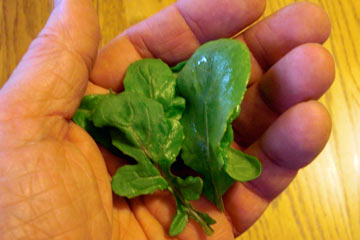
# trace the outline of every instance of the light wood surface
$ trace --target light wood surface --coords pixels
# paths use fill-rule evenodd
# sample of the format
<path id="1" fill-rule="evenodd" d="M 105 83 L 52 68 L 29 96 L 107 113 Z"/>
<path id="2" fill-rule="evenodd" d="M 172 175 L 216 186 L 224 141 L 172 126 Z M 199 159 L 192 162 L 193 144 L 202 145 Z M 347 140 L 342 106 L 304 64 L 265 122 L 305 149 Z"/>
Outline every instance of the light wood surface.
<path id="1" fill-rule="evenodd" d="M 311 1 L 319 4 L 329 13 L 333 27 L 331 38 L 325 45 L 334 55 L 336 63 L 336 80 L 331 89 L 320 101 L 325 104 L 333 119 L 333 130 L 331 138 L 326 148 L 316 161 L 300 172 L 296 179 L 285 192 L 273 202 L 259 221 L 247 232 L 237 239 L 271 239 L 297 239 L 316 240 L 320 239 L 333 240 L 355 240 L 360 239 L 360 69 L 360 5 L 358 0 L 315 0 Z M 0 0 L 0 86 L 6 81 L 26 50 L 32 40 L 38 33 L 45 23 L 52 8 L 51 0 Z M 99 16 L 103 39 L 101 45 L 106 43 L 127 27 L 155 13 L 175 1 L 171 0 L 94 0 Z M 297 1 L 293 0 L 272 0 L 268 2 L 265 15 L 269 15 L 282 7 Z"/>

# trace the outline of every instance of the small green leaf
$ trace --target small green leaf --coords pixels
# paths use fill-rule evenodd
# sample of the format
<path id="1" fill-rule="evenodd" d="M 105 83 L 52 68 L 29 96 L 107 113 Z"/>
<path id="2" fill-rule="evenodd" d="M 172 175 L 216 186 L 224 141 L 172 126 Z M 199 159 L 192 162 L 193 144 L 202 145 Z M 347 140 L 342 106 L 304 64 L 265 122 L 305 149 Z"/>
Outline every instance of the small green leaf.
<path id="1" fill-rule="evenodd" d="M 88 95 L 84 97 L 83 98 L 78 109 L 73 117 L 73 121 L 80 126 L 86 130 L 91 129 L 93 126 L 91 119 L 92 114 L 95 110 L 95 107 L 108 95 Z"/>
<path id="2" fill-rule="evenodd" d="M 172 237 L 177 235 L 181 233 L 185 228 L 188 221 L 188 213 L 185 207 L 178 207 L 176 211 L 175 217 L 174 215 L 170 228 L 169 233 L 169 235 Z"/>
<path id="3" fill-rule="evenodd" d="M 225 171 L 234 179 L 238 181 L 244 182 L 252 180 L 260 176 L 262 167 L 261 168 L 261 164 L 258 159 L 252 156 L 246 154 L 239 150 L 236 150 L 232 148 L 229 148 L 228 152 L 228 156 L 229 158 L 225 165 Z"/>
<path id="4" fill-rule="evenodd" d="M 183 61 L 172 67 L 171 66 L 171 70 L 173 73 L 177 73 L 181 71 L 186 64 L 187 62 L 187 60 L 186 60 L 184 61 Z"/>
<path id="5" fill-rule="evenodd" d="M 176 178 L 176 185 L 181 194 L 186 201 L 191 201 L 199 199 L 200 195 L 202 191 L 203 183 L 200 177 L 196 177 L 188 176 L 187 178 L 183 179 L 179 177 Z"/>
<path id="6" fill-rule="evenodd" d="M 83 98 L 79 107 L 73 117 L 73 121 L 81 127 L 85 129 L 94 139 L 94 140 L 102 145 L 108 149 L 114 151 L 109 133 L 106 129 L 103 129 L 95 127 L 91 119 L 96 107 L 107 95 L 88 95 Z"/>
<path id="7" fill-rule="evenodd" d="M 144 163 L 140 163 L 135 165 L 126 165 L 119 168 L 116 173 L 113 177 L 111 183 L 113 191 L 120 196 L 131 198 L 141 195 L 150 194 L 157 190 L 162 190 L 167 189 L 168 185 L 164 178 L 162 177 L 160 173 L 150 162 L 148 164 Z"/>
<path id="8" fill-rule="evenodd" d="M 176 96 L 176 79 L 168 65 L 163 62 L 159 59 L 144 59 L 137 61 L 130 65 L 126 73 L 124 80 L 124 87 L 126 92 L 130 92 L 137 93 L 143 96 L 156 100 L 163 105 L 165 114 L 167 118 L 180 119 L 185 106 L 185 100 Z"/>

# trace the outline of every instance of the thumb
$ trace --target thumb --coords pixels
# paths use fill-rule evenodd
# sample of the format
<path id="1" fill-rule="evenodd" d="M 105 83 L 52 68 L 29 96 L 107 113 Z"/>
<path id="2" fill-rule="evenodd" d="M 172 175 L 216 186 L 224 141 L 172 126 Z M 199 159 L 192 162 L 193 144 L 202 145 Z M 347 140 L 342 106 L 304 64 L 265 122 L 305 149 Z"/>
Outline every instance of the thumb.
<path id="1" fill-rule="evenodd" d="M 55 0 L 55 7 L 46 25 L 35 40 L 31 44 L 28 50 L 8 81 L 3 87 L 0 92 L 0 113 L 6 113 L 6 116 L 17 117 L 37 117 L 51 115 L 60 115 L 66 118 L 70 118 L 73 114 L 87 86 L 89 72 L 91 69 L 96 56 L 99 41 L 100 37 L 97 16 L 91 0 Z"/>

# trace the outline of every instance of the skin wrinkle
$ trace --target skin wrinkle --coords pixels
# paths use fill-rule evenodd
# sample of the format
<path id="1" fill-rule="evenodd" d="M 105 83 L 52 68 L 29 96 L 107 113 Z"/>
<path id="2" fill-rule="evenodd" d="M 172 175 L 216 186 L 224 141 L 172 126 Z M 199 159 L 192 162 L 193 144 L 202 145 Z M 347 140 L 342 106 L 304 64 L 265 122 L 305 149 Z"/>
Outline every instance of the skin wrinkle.
<path id="1" fill-rule="evenodd" d="M 46 117 L 42 118 L 42 121 L 38 124 L 34 125 L 31 123 L 39 121 L 39 119 L 31 117 L 25 125 L 24 122 L 25 119 L 17 118 L 10 122 L 12 127 L 7 127 L 17 131 L 25 126 L 31 126 L 31 128 L 27 128 L 32 131 L 23 132 L 19 135 L 17 133 L 17 139 L 11 139 L 10 143 L 7 141 L 5 141 L 3 146 L 0 145 L 0 150 L 7 152 L 9 148 L 16 150 L 20 150 L 25 147 L 44 141 L 49 140 L 60 140 L 64 138 L 69 130 L 68 124 L 60 117 L 55 116 L 50 118 Z M 13 133 L 10 129 L 5 135 L 0 137 L 6 139 L 8 134 L 9 136 Z M 22 120 L 22 125 L 18 127 L 17 121 L 21 122 Z M 56 128 L 51 126 L 59 126 Z M 2 128 L 2 133 L 4 130 Z"/>
<path id="2" fill-rule="evenodd" d="M 250 182 L 246 182 L 244 185 L 247 189 L 255 194 L 261 198 L 265 201 L 269 203 L 273 200 L 275 199 L 278 194 L 266 194 L 259 186 L 255 184 L 251 181 Z"/>
<path id="3" fill-rule="evenodd" d="M 261 0 L 255 1 L 233 1 L 229 0 L 215 1 L 203 1 L 199 0 L 200 4 L 207 4 L 209 8 L 213 8 L 217 4 L 217 8 L 212 11 L 207 13 L 206 17 L 199 14 L 198 10 L 200 6 L 190 1 L 185 1 L 177 2 L 176 4 L 180 11 L 181 11 L 187 22 L 201 43 L 211 40 L 223 37 L 229 37 L 233 36 L 252 23 L 262 15 L 265 9 L 266 1 Z M 208 19 L 220 18 L 221 15 L 223 25 L 227 27 L 220 29 L 219 23 L 215 21 L 210 23 Z M 215 25 L 211 28 L 209 28 L 209 23 Z M 245 9 L 251 9 L 254 11 L 248 11 Z M 238 24 L 233 24 L 235 20 Z M 206 31 L 202 29 L 206 29 Z"/>
<path id="4" fill-rule="evenodd" d="M 184 46 L 180 45 L 175 45 L 174 48 L 170 49 L 167 50 L 169 51 L 164 51 L 163 50 L 162 55 L 171 55 L 170 53 L 172 52 L 176 52 L 180 51 L 178 49 L 182 50 L 180 49 Z M 163 44 L 165 45 L 170 42 L 172 42 L 170 41 L 168 42 L 164 42 Z M 182 34 L 181 35 L 180 33 L 178 37 L 181 38 Z M 183 60 L 186 60 L 184 59 L 180 59 L 180 61 L 179 62 Z M 172 63 L 171 63 L 170 65 L 176 65 Z M 183 34 L 186 34 L 185 31 Z M 173 57 L 174 55 L 172 53 Z"/>
<path id="5" fill-rule="evenodd" d="M 174 9 L 179 15 L 185 23 L 186 27 L 186 29 L 190 32 L 193 37 L 194 35 L 194 40 L 196 41 L 195 45 L 200 46 L 200 41 L 199 39 L 192 29 L 189 24 L 188 25 L 185 17 L 180 10 L 176 3 L 173 5 L 171 5 L 175 8 Z M 179 48 L 179 46 L 175 46 L 175 49 Z M 179 59 L 179 62 L 183 60 L 186 60 L 184 59 Z M 182 34 L 186 34 L 185 30 Z M 168 40 L 169 42 L 171 41 L 169 40 Z"/>
<path id="6" fill-rule="evenodd" d="M 125 36 L 129 39 L 131 43 L 134 47 L 138 55 L 142 58 L 154 58 L 149 49 L 143 36 L 142 35 L 138 36 L 135 34 L 133 34 L 127 30 L 123 33 L 127 34 Z M 138 40 L 140 40 L 140 43 L 138 43 L 137 39 Z M 136 39 L 135 41 L 135 36 L 136 38 Z M 144 22 L 143 24 L 145 24 Z"/>
<path id="7" fill-rule="evenodd" d="M 34 229 L 37 234 L 39 232 L 44 235 L 48 238 L 52 236 L 40 228 L 39 228 L 33 224 L 35 223 L 29 222 L 25 222 L 20 218 L 16 217 L 18 216 L 12 216 L 15 218 L 21 223 L 23 231 L 26 232 L 25 236 L 30 236 L 34 234 L 28 230 Z M 27 227 L 27 226 L 31 228 L 29 229 Z"/>
<path id="8" fill-rule="evenodd" d="M 130 229 L 130 225 L 129 227 L 130 223 L 130 214 L 128 214 L 127 217 L 128 217 L 127 221 L 124 221 L 128 223 L 126 228 L 124 229 Z M 125 233 L 126 232 L 122 233 L 125 234 Z M 123 236 L 125 236 L 124 234 Z M 122 238 L 123 238 L 123 237 L 122 236 Z"/>
<path id="9" fill-rule="evenodd" d="M 52 239 L 62 237 L 65 237 L 62 235 L 64 235 L 68 233 L 76 230 L 83 227 L 82 224 L 77 225 L 79 226 L 74 226 L 74 227 L 67 230 L 65 230 L 61 232 L 51 235 L 51 237 Z M 60 238 L 62 239 L 64 238 Z"/>
<path id="10" fill-rule="evenodd" d="M 254 37 L 249 42 L 247 31 L 245 31 L 243 35 L 242 35 L 245 42 L 251 53 L 256 61 L 257 65 L 261 67 L 262 71 L 262 72 L 266 72 L 269 68 L 271 65 L 265 56 L 267 56 L 269 55 L 265 47 L 259 37 L 258 33 L 257 33 L 253 35 Z M 250 42 L 253 42 L 256 41 L 257 45 L 260 49 L 260 52 L 258 51 L 253 51 Z M 272 32 L 267 21 L 261 21 L 261 24 L 263 24 L 270 34 Z"/>
<path id="11" fill-rule="evenodd" d="M 27 223 L 35 221 L 33 220 L 37 218 L 38 217 L 31 219 L 27 220 L 23 220 L 19 218 L 21 217 L 17 217 L 19 221 L 20 219 L 23 223 Z M 16 226 L 14 227 L 12 228 L 14 228 L 18 227 Z M 16 217 L 16 215 L 12 215 L 15 216 Z"/>
<path id="12" fill-rule="evenodd" d="M 150 45 L 145 38 L 146 34 L 143 34 L 151 31 L 151 27 L 148 22 L 143 22 L 140 24 L 136 25 L 132 28 L 124 32 L 128 35 L 131 42 L 135 47 L 137 51 L 142 58 L 161 58 L 166 61 L 168 57 L 168 52 L 179 52 L 173 50 L 181 47 L 182 49 L 183 45 L 176 45 L 170 48 L 169 46 L 165 52 L 163 48 L 160 55 L 155 52 L 159 52 L 156 48 L 152 49 L 149 47 Z M 189 33 L 189 36 L 192 36 L 196 42 L 196 47 L 200 46 L 199 45 L 199 41 L 194 33 L 186 22 L 184 18 L 181 13 L 175 5 L 171 5 L 163 10 L 163 12 L 169 14 L 170 12 L 180 18 L 181 23 L 181 27 L 185 27 L 182 32 L 182 34 Z M 169 39 L 165 42 L 161 42 L 161 44 L 167 46 L 166 42 L 167 43 L 173 42 L 175 38 L 173 39 Z M 148 20 L 153 20 L 149 23 L 154 23 L 153 17 Z M 140 44 L 134 39 L 137 39 L 140 38 Z M 179 37 L 179 33 L 177 33 L 176 39 L 180 38 Z M 185 60 L 183 59 L 178 59 L 178 61 Z M 166 31 L 170 31 L 169 27 Z M 165 21 L 164 18 L 160 20 Z M 141 29 L 142 34 L 139 33 Z M 195 49 L 191 50 L 195 52 Z"/>
<path id="13" fill-rule="evenodd" d="M 177 11 L 181 16 L 187 24 L 189 27 L 189 29 L 193 34 L 196 38 L 200 46 L 200 40 L 198 36 L 199 35 L 203 36 L 204 35 L 202 30 L 200 26 L 197 22 L 198 21 L 193 20 L 193 19 L 189 14 L 185 14 L 184 12 L 180 10 L 179 6 L 175 3 L 174 5 Z M 195 32 L 199 32 L 200 33 L 196 34 L 195 33 L 194 29 L 198 30 Z"/>
<path id="14" fill-rule="evenodd" d="M 70 18 L 74 16 L 81 16 L 84 11 L 83 6 L 77 11 L 75 11 L 73 6 L 72 11 L 67 12 L 66 4 L 62 5 L 58 5 L 61 7 L 55 7 L 54 13 L 52 14 L 53 18 L 50 17 L 48 23 L 44 29 L 40 32 L 39 37 L 43 35 L 48 35 L 55 36 L 54 39 L 62 39 L 61 44 L 68 45 L 63 43 L 69 43 L 74 44 L 79 40 L 79 36 L 75 37 L 73 32 L 81 33 L 81 39 L 91 40 L 87 42 L 96 42 L 98 43 L 101 37 L 99 27 L 99 23 L 97 18 L 93 18 L 90 23 L 98 27 L 91 29 L 96 29 L 96 31 L 86 31 L 84 29 L 78 30 L 79 26 L 75 25 L 77 24 L 76 17 L 70 21 Z M 97 51 L 93 48 L 94 52 L 87 51 L 77 52 L 81 57 L 86 65 L 88 72 L 90 72 L 95 61 L 96 57 L 94 57 Z M 59 12 L 63 12 L 65 16 L 63 18 L 57 17 L 62 14 Z M 91 5 L 90 7 L 93 14 L 97 15 Z M 65 45 L 65 48 L 72 49 L 71 47 Z M 68 39 L 72 39 L 69 42 Z"/>
<path id="15" fill-rule="evenodd" d="M 48 50 L 54 51 L 53 53 L 55 56 L 60 54 L 56 54 L 61 49 L 61 56 L 65 53 L 69 53 L 69 58 L 79 63 L 77 69 L 83 65 L 87 70 L 87 67 L 85 63 L 86 59 L 79 53 L 71 49 L 65 44 L 64 44 L 55 37 L 51 37 L 52 35 L 42 35 L 40 34 L 39 38 L 32 43 L 30 49 L 30 53 L 26 54 L 23 61 L 33 61 L 34 57 L 35 59 L 40 55 L 33 55 L 34 53 L 38 54 L 40 52 L 49 55 L 46 51 L 44 53 L 43 42 L 48 42 L 50 37 L 52 44 L 55 43 L 57 47 L 44 48 Z M 68 87 L 66 91 L 56 91 L 57 96 L 59 92 L 63 92 L 66 94 L 63 98 L 69 98 L 69 93 L 74 91 L 70 89 L 80 88 L 68 82 L 65 78 L 61 77 L 64 81 L 61 83 L 65 83 Z M 42 98 L 38 100 L 40 102 L 39 106 L 43 106 L 43 100 Z M 60 86 L 57 80 L 57 84 L 54 84 L 55 86 L 50 85 L 50 88 L 54 88 L 56 86 Z M 54 68 L 51 68 L 51 72 L 56 75 L 57 74 L 54 70 Z M 82 91 L 85 91 L 86 87 L 84 83 L 83 84 Z M 38 64 L 42 64 L 42 59 L 39 59 Z M 15 70 L 13 77 L 19 72 Z M 69 117 L 70 114 L 68 114 L 64 117 Z M 74 95 L 81 95 L 80 91 L 79 93 Z M 41 95 L 45 95 L 49 95 L 45 93 Z M 58 75 L 62 75 L 59 72 Z M 42 89 L 48 89 L 47 87 Z M 46 73 L 43 75 L 47 75 Z M 51 82 L 55 82 L 54 81 L 50 81 Z M 53 95 L 53 99 L 55 99 Z M 50 82 L 47 81 L 44 82 Z M 34 101 L 34 99 L 31 100 Z"/>
<path id="16" fill-rule="evenodd" d="M 80 167 L 82 166 L 76 162 L 78 166 L 82 169 L 85 174 L 86 172 L 86 176 L 91 179 L 92 178 L 97 176 L 93 171 L 95 170 L 89 164 L 90 171 L 91 169 L 92 176 L 89 176 L 87 172 L 84 168 Z M 104 200 L 100 194 L 100 188 L 98 182 L 96 182 L 95 185 L 97 189 L 96 193 L 98 193 L 100 201 L 103 202 Z M 101 206 L 101 208 L 106 214 L 107 212 L 104 205 L 102 203 Z M 85 161 L 85 156 L 83 156 L 83 154 L 78 148 L 77 150 L 79 154 L 81 154 Z M 108 219 L 112 216 L 106 216 L 108 217 L 107 219 L 111 224 L 111 219 Z M 73 174 L 73 176 L 75 180 L 75 176 Z M 76 192 L 80 192 L 82 191 L 78 191 Z M 72 162 L 75 163 L 75 161 Z M 72 172 L 71 172 L 72 174 L 74 173 Z M 92 208 L 92 206 L 89 207 Z M 69 159 L 71 159 L 70 157 Z M 86 203 L 86 200 L 85 201 Z"/>
<path id="17" fill-rule="evenodd" d="M 71 200 L 70 203 L 72 203 Z M 66 186 L 65 184 L 64 187 Z M 70 194 L 69 193 L 69 195 L 70 195 Z"/>
<path id="18" fill-rule="evenodd" d="M 33 218 L 29 220 L 24 220 L 19 217 L 15 215 L 11 216 L 14 218 L 19 222 L 19 224 L 15 226 L 9 228 L 8 226 L 6 229 L 6 231 L 11 231 L 16 230 L 22 228 L 24 229 L 25 228 L 29 226 L 32 228 L 33 228 L 40 232 L 45 234 L 49 239 L 51 236 L 50 234 L 37 227 L 35 228 L 34 221 L 39 219 L 40 218 L 44 216 L 42 215 L 47 215 L 49 213 L 53 211 L 53 209 L 52 209 L 49 211 L 44 213 L 44 214 Z M 31 234 L 26 234 L 29 235 Z"/>
<path id="19" fill-rule="evenodd" d="M 136 208 L 132 202 L 135 202 L 133 201 L 129 201 L 129 208 L 131 209 L 134 214 L 134 216 L 139 225 L 142 226 L 143 224 L 144 223 L 139 220 L 137 215 L 135 209 Z M 144 234 L 147 240 L 150 240 L 149 236 L 148 235 L 148 234 L 143 227 L 142 227 Z M 138 197 L 134 200 L 136 201 L 140 201 L 142 199 L 141 195 L 140 197 Z"/>
<path id="20" fill-rule="evenodd" d="M 34 58 L 38 58 L 44 51 L 44 57 L 48 58 L 51 53 L 55 56 L 59 53 L 62 53 L 58 55 L 62 55 L 65 53 L 69 53 L 72 62 L 76 61 L 79 65 L 80 68 L 85 67 L 87 73 L 89 69 L 89 56 L 85 56 L 76 50 L 73 49 L 63 42 L 66 42 L 60 38 L 57 34 L 51 33 L 50 31 L 47 33 L 41 33 L 38 38 L 33 41 L 30 46 L 30 52 L 24 56 L 24 61 L 30 61 Z M 67 85 L 73 88 L 73 83 L 67 83 Z M 48 46 L 45 49 L 44 46 Z M 57 70 L 56 68 L 52 70 Z M 51 45 L 48 43 L 51 42 Z M 51 51 L 49 52 L 46 51 Z"/>
<path id="21" fill-rule="evenodd" d="M 229 212 L 226 208 L 225 206 L 224 210 L 224 214 L 227 220 L 227 222 L 228 220 L 232 229 L 233 234 L 234 232 L 234 236 L 235 238 L 236 234 L 237 231 L 233 222 L 233 220 L 230 214 L 229 213 Z"/>

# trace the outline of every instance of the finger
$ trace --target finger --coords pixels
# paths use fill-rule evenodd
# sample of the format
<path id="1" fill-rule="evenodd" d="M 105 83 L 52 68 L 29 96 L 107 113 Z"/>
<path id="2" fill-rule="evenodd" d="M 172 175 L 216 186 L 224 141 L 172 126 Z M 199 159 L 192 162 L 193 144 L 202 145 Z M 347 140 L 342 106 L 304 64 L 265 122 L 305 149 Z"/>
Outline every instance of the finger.
<path id="1" fill-rule="evenodd" d="M 192 219 L 190 219 L 184 231 L 176 237 L 180 240 L 186 240 L 190 239 L 194 240 L 201 239 L 233 239 L 233 235 L 232 228 L 225 214 L 220 212 L 214 205 L 207 200 L 203 198 L 199 199 L 199 200 L 192 202 L 193 206 L 198 210 L 202 212 L 207 213 L 216 221 L 216 224 L 210 226 L 214 229 L 214 233 L 209 237 L 207 237 L 200 225 Z M 144 197 L 144 202 L 146 206 L 149 211 L 161 224 L 168 231 L 170 227 L 172 220 L 176 210 L 175 202 L 173 198 L 169 192 L 158 192 L 158 193 Z"/>
<path id="2" fill-rule="evenodd" d="M 103 157 L 100 151 L 98 151 L 96 143 L 93 141 L 89 141 L 89 137 L 86 132 L 82 128 L 75 124 L 71 122 L 67 136 L 67 140 L 73 144 L 79 149 L 86 159 L 92 159 L 89 162 L 90 166 L 93 171 L 99 191 L 102 202 L 108 218 L 109 222 L 112 222 L 112 201 L 110 180 L 111 178 L 108 173 Z"/>
<path id="3" fill-rule="evenodd" d="M 91 82 L 88 83 L 88 84 L 84 95 L 97 94 L 109 94 L 109 89 L 103 88 L 94 84 Z"/>
<path id="4" fill-rule="evenodd" d="M 240 38 L 244 39 L 248 47 L 263 69 L 266 70 L 292 49 L 304 43 L 323 43 L 329 36 L 331 28 L 329 18 L 324 10 L 315 4 L 304 2 L 299 2 L 291 5 L 282 9 L 276 13 L 258 23 L 246 31 Z"/>
<path id="5" fill-rule="evenodd" d="M 140 197 L 131 200 L 130 202 L 132 210 L 137 220 L 137 221 L 141 226 L 148 240 L 166 240 L 170 239 L 170 238 L 167 233 L 159 222 L 148 210 L 144 204 L 143 199 Z"/>
<path id="6" fill-rule="evenodd" d="M 146 240 L 148 239 L 141 227 L 134 214 L 130 208 L 126 200 L 117 196 L 114 196 L 113 219 L 113 224 L 112 239 L 116 240 L 121 239 L 127 239 Z"/>
<path id="7" fill-rule="evenodd" d="M 310 99 L 317 100 L 327 91 L 334 80 L 335 76 L 335 64 L 332 55 L 322 46 L 318 44 L 304 44 L 294 50 L 284 57 L 267 72 L 259 84 L 260 91 L 265 102 L 276 112 L 280 113 L 284 112 L 292 106 L 303 101 L 310 100 Z"/>
<path id="8" fill-rule="evenodd" d="M 198 48 L 199 44 L 212 39 L 223 37 L 228 37 L 238 32 L 262 15 L 265 5 L 265 0 L 245 0 L 241 1 L 235 0 L 215 0 L 211 1 L 201 0 L 197 1 L 181 0 L 165 9 L 156 15 L 132 27 L 112 41 L 100 52 L 93 71 L 91 75 L 91 80 L 100 86 L 117 90 L 122 89 L 122 79 L 126 69 L 130 63 L 141 58 L 147 58 L 149 57 L 160 58 L 171 64 L 176 63 L 189 57 Z"/>
<path id="9" fill-rule="evenodd" d="M 280 116 L 259 140 L 246 150 L 246 153 L 253 155 L 259 158 L 263 165 L 263 170 L 261 176 L 255 180 L 245 184 L 237 183 L 227 192 L 224 200 L 226 208 L 234 226 L 238 234 L 244 231 L 253 224 L 266 208 L 269 202 L 284 190 L 290 183 L 297 173 L 297 170 L 307 165 L 319 154 L 326 144 L 330 135 L 331 127 L 331 121 L 328 113 L 324 107 L 319 103 L 315 101 L 308 101 L 310 102 L 301 103 L 293 107 Z"/>
<path id="10" fill-rule="evenodd" d="M 220 38 L 230 37 L 246 27 L 256 20 L 263 12 L 265 7 L 266 1 L 261 0 L 243 1 L 225 0 L 219 1 L 197 0 L 199 1 L 187 0 L 177 1 L 177 6 L 181 14 L 201 43 Z"/>
<path id="11" fill-rule="evenodd" d="M 33 41 L 24 57 L 10 78 L 1 91 L 0 98 L 3 110 L 17 116 L 35 117 L 37 116 L 60 115 L 69 119 L 72 116 L 86 88 L 89 71 L 91 68 L 96 55 L 99 38 L 99 33 L 96 13 L 90 0 L 61 0 L 56 2 L 56 5 L 46 25 L 37 38 Z"/>
<path id="12" fill-rule="evenodd" d="M 318 44 L 305 44 L 296 48 L 291 51 L 274 65 L 262 78 L 259 82 L 251 86 L 246 93 L 242 106 L 242 110 L 240 116 L 235 121 L 233 125 L 235 132 L 235 138 L 238 143 L 243 146 L 248 146 L 259 138 L 277 117 L 291 107 L 303 101 L 312 100 L 316 100 L 324 94 L 333 82 L 335 75 L 334 68 L 335 70 L 334 61 L 331 55 L 325 48 Z"/>

